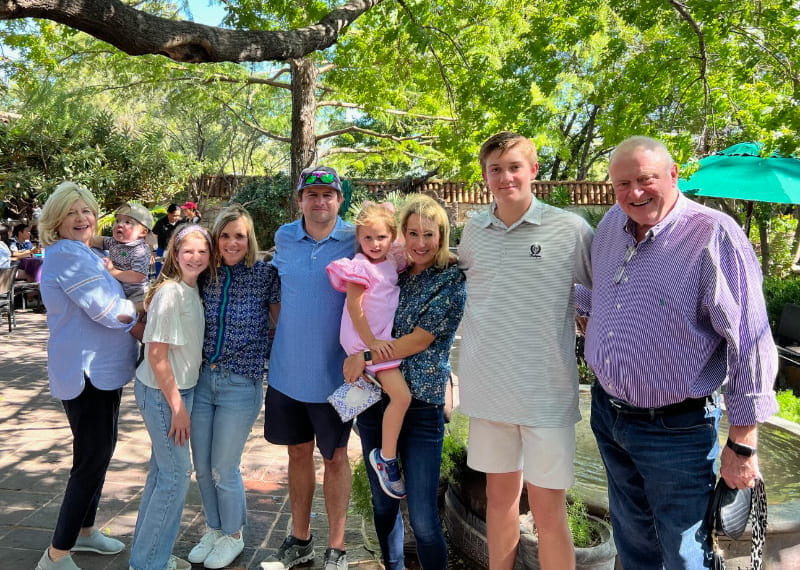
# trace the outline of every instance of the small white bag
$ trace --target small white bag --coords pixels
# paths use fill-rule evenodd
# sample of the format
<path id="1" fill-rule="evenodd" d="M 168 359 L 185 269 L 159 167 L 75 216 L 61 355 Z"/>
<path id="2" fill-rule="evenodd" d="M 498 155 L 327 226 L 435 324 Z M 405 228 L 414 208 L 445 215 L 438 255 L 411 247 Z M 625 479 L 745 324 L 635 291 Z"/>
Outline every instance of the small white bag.
<path id="1" fill-rule="evenodd" d="M 327 399 L 329 403 L 333 406 L 341 418 L 344 423 L 350 421 L 360 413 L 376 403 L 381 399 L 382 394 L 382 390 L 377 382 L 368 381 L 361 377 L 353 383 L 345 383 L 334 391 Z"/>

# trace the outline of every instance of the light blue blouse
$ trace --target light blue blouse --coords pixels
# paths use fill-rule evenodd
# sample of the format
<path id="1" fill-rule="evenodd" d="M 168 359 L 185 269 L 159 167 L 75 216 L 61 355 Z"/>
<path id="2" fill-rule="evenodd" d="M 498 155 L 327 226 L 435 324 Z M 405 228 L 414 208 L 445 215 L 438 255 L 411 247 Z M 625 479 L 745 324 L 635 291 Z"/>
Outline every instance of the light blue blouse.
<path id="1" fill-rule="evenodd" d="M 48 342 L 48 372 L 51 392 L 54 397 L 64 400 L 74 399 L 83 391 L 86 375 L 97 389 L 114 391 L 133 379 L 137 352 L 137 342 L 128 332 L 134 324 L 123 324 L 116 318 L 121 315 L 135 317 L 134 304 L 125 299 L 121 286 L 104 267 L 100 258 L 86 245 L 77 241 L 62 239 L 47 247 L 47 255 L 43 263 L 40 289 L 42 298 L 47 308 L 47 319 L 50 335 Z"/>

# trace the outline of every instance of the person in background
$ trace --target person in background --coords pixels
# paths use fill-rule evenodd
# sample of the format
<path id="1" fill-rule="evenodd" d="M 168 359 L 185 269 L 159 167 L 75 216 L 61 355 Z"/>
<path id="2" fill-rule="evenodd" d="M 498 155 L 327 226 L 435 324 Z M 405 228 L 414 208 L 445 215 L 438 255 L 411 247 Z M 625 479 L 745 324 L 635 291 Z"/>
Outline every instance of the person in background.
<path id="1" fill-rule="evenodd" d="M 538 201 L 530 189 L 539 167 L 535 147 L 529 139 L 506 130 L 491 137 L 482 145 L 479 156 L 483 179 L 494 197 L 491 206 L 466 222 L 459 249 L 459 263 L 466 276 L 468 294 L 463 326 L 460 368 L 461 411 L 470 417 L 467 465 L 486 474 L 488 552 L 492 570 L 512 570 L 519 542 L 519 500 L 524 481 L 538 534 L 540 566 L 545 570 L 567 570 L 576 564 L 566 511 L 566 490 L 574 483 L 575 425 L 580 419 L 575 344 L 574 283 L 591 286 L 590 267 L 591 226 L 580 216 Z"/>
<path id="2" fill-rule="evenodd" d="M 161 260 L 171 237 L 176 228 L 182 221 L 180 208 L 177 204 L 171 203 L 167 209 L 167 214 L 159 219 L 152 228 L 152 233 L 157 237 L 157 242 L 156 255 L 158 259 L 156 263 L 156 276 L 160 273 L 163 262 Z"/>
<path id="3" fill-rule="evenodd" d="M 737 222 L 725 214 L 685 198 L 677 188 L 678 168 L 662 142 L 646 137 L 633 137 L 620 143 L 611 155 L 609 173 L 617 201 L 600 222 L 592 246 L 593 289 L 578 291 L 579 309 L 590 316 L 586 333 L 585 358 L 598 378 L 592 389 L 591 423 L 608 476 L 609 507 L 617 550 L 623 567 L 641 570 L 668 568 L 710 568 L 713 545 L 704 519 L 714 488 L 720 447 L 718 437 L 721 413 L 718 391 L 723 387 L 730 426 L 728 440 L 721 454 L 720 474 L 730 488 L 752 487 L 759 476 L 757 426 L 778 410 L 773 387 L 778 361 L 765 309 L 760 266 L 752 247 Z"/>
<path id="4" fill-rule="evenodd" d="M 203 344 L 203 362 L 195 392 L 192 413 L 192 456 L 206 520 L 207 531 L 188 556 L 189 562 L 211 568 L 225 568 L 242 552 L 244 545 L 242 529 L 247 519 L 245 491 L 240 468 L 242 452 L 253 424 L 262 407 L 264 371 L 271 347 L 270 324 L 276 325 L 280 310 L 280 283 L 273 265 L 257 260 L 258 245 L 251 216 L 241 205 L 235 204 L 219 212 L 212 230 L 216 276 L 209 276 L 201 282 L 201 294 L 205 310 L 205 332 Z"/>
<path id="5" fill-rule="evenodd" d="M 133 303 L 125 299 L 121 285 L 106 271 L 101 259 L 90 250 L 90 243 L 97 230 L 98 205 L 90 191 L 71 182 L 62 182 L 45 203 L 39 225 L 41 243 L 49 249 L 42 268 L 41 295 L 48 308 L 47 321 L 50 334 L 47 347 L 50 390 L 53 396 L 61 401 L 72 432 L 73 462 L 51 544 L 37 564 L 36 570 L 79 570 L 70 552 L 91 552 L 113 556 L 124 549 L 123 543 L 98 531 L 94 526 L 106 473 L 117 442 L 118 419 L 122 388 L 133 377 L 137 353 L 137 341 L 128 333 L 135 325 L 136 313 Z"/>
<path id="6" fill-rule="evenodd" d="M 203 309 L 198 289 L 198 282 L 209 268 L 212 251 L 211 239 L 206 230 L 198 225 L 187 225 L 180 228 L 169 242 L 163 270 L 145 299 L 148 316 L 143 338 L 145 358 L 136 371 L 135 398 L 151 440 L 151 454 L 146 482 L 143 490 L 131 549 L 130 570 L 190 570 L 192 564 L 171 554 L 179 532 L 182 512 L 191 472 L 189 445 L 193 396 L 200 369 L 204 323 Z"/>
<path id="7" fill-rule="evenodd" d="M 291 531 L 277 551 L 261 564 L 264 570 L 281 570 L 313 559 L 315 555 L 313 537 L 310 530 L 312 501 L 315 489 L 314 443 L 323 457 L 324 474 L 323 490 L 330 534 L 323 562 L 323 570 L 342 570 L 348 567 L 345 546 L 345 525 L 351 487 L 351 472 L 347 449 L 352 422 L 344 423 L 326 398 L 341 384 L 344 352 L 339 342 L 339 329 L 345 296 L 330 285 L 325 268 L 331 261 L 354 254 L 354 231 L 352 226 L 336 215 L 343 200 L 340 178 L 334 169 L 321 166 L 303 171 L 299 180 L 297 198 L 302 214 L 301 219 L 280 227 L 275 235 L 276 252 L 272 262 L 278 272 L 281 283 L 281 314 L 270 359 L 269 379 L 265 403 L 265 437 L 270 443 L 288 446 L 289 493 L 292 515 Z"/>
<path id="8" fill-rule="evenodd" d="M 398 278 L 400 296 L 394 319 L 393 358 L 403 359 L 400 369 L 411 391 L 412 400 L 406 412 L 397 443 L 398 457 L 404 470 L 409 518 L 416 542 L 417 555 L 423 570 L 443 570 L 447 568 L 447 546 L 439 517 L 438 496 L 444 429 L 444 409 L 446 388 L 450 377 L 449 353 L 463 313 L 466 296 L 464 277 L 449 249 L 449 224 L 446 211 L 433 198 L 416 194 L 408 198 L 400 214 L 400 227 L 410 265 Z M 388 570 L 404 570 L 404 527 L 399 500 L 384 493 L 375 471 L 368 471 L 371 491 L 375 526 L 385 566 Z M 389 403 L 385 399 L 359 414 L 357 421 L 365 462 L 369 461 L 369 451 L 381 446 L 385 411 Z M 347 357 L 343 370 L 346 380 L 355 381 L 368 365 L 381 363 L 390 360 L 373 352 L 359 351 Z"/>
<path id="9" fill-rule="evenodd" d="M 12 234 L 8 242 L 8 248 L 10 252 L 10 259 L 13 261 L 32 257 L 41 252 L 40 248 L 33 245 L 30 239 L 31 235 L 31 224 L 21 223 L 13 227 Z M 27 282 L 31 282 L 35 281 L 34 276 L 27 273 L 21 267 L 17 269 L 16 279 Z"/>
<path id="10" fill-rule="evenodd" d="M 0 269 L 11 267 L 11 251 L 8 244 L 10 240 L 8 227 L 4 224 L 0 224 Z"/>
<path id="11" fill-rule="evenodd" d="M 184 205 L 181 206 L 181 214 L 185 222 L 194 223 L 196 224 L 201 222 L 202 217 L 199 211 L 196 203 L 191 201 L 187 201 Z"/>
<path id="12" fill-rule="evenodd" d="M 17 258 L 31 256 L 39 251 L 31 241 L 31 225 L 27 223 L 21 223 L 14 226 L 10 240 L 9 247 L 10 251 L 20 254 Z"/>

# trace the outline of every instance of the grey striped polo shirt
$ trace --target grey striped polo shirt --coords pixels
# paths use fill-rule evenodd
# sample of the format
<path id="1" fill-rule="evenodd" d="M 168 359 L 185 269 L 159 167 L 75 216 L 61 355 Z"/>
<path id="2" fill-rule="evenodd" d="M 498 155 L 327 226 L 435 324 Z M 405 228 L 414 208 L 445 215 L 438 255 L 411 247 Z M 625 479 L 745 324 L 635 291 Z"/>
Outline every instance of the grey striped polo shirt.
<path id="1" fill-rule="evenodd" d="M 459 249 L 459 262 L 467 277 L 467 301 L 462 326 L 462 344 L 459 369 L 461 408 L 466 415 L 497 421 L 537 427 L 566 427 L 579 421 L 577 371 L 574 351 L 575 335 L 574 282 L 591 287 L 590 252 L 593 230 L 580 216 L 535 200 L 520 220 L 508 227 L 493 215 L 495 204 L 469 221 L 465 227 Z"/>

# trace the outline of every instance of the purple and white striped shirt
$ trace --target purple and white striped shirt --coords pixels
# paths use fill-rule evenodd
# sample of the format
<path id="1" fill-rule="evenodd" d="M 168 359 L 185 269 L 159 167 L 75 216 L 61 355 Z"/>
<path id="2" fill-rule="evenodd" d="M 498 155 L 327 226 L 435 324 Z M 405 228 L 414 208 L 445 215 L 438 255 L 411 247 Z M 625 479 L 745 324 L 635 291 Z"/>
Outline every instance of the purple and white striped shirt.
<path id="1" fill-rule="evenodd" d="M 658 407 L 708 395 L 723 386 L 731 425 L 751 425 L 764 421 L 778 409 L 772 388 L 779 361 L 766 314 L 759 263 L 748 240 L 733 218 L 680 196 L 672 211 L 637 244 L 631 222 L 617 204 L 611 208 L 598 227 L 592 246 L 593 290 L 578 291 L 579 310 L 590 314 L 584 353 L 605 391 L 637 407 Z"/>

